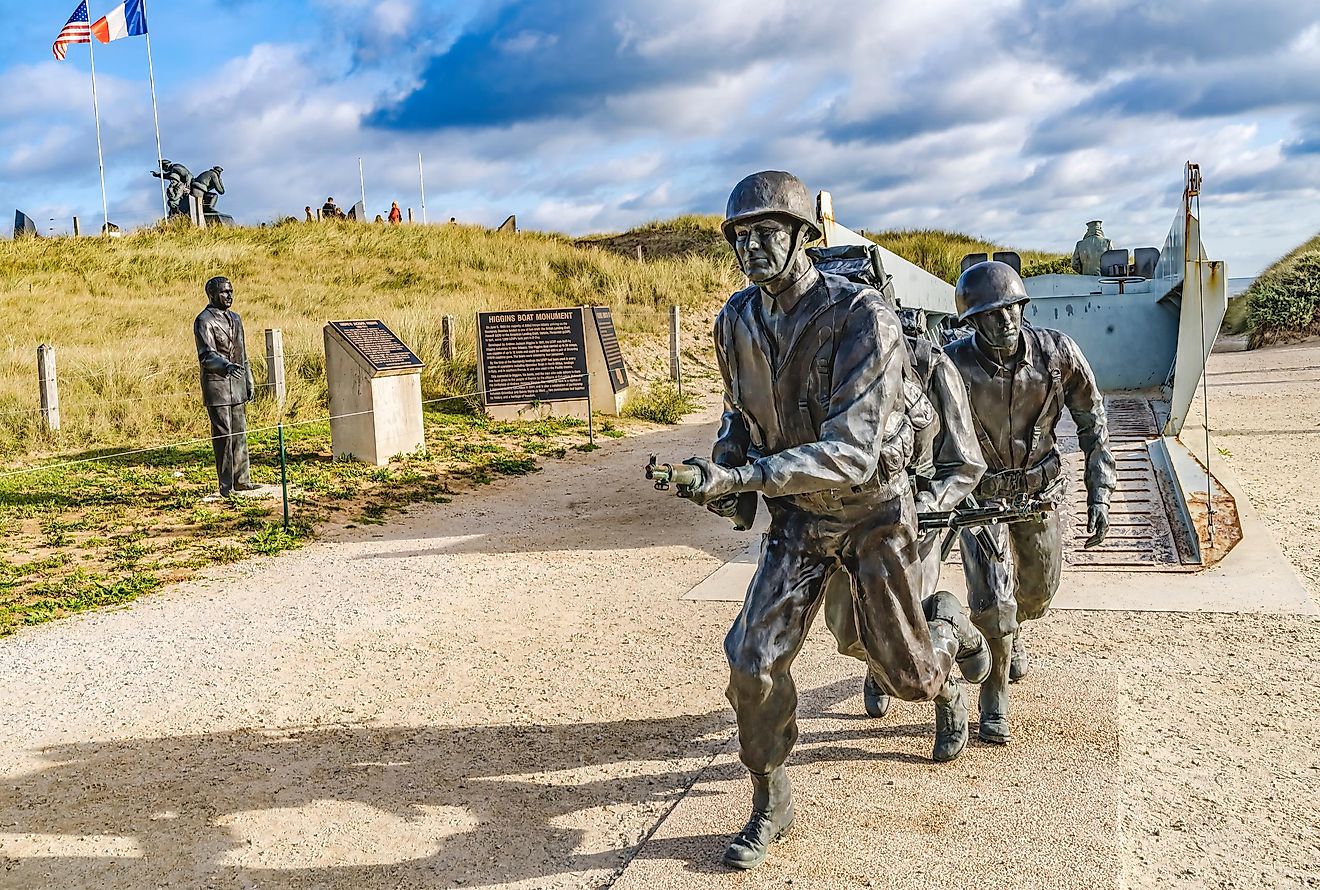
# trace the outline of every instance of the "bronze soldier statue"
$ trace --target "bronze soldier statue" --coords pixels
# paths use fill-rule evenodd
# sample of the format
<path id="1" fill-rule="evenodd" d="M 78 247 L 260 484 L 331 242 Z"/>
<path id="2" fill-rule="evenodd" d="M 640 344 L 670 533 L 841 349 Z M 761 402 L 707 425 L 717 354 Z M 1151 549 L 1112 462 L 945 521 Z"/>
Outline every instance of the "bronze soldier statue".
<path id="1" fill-rule="evenodd" d="M 1067 482 L 1054 432 L 1065 406 L 1076 422 L 1080 447 L 1084 454 L 1088 512 L 1088 547 L 1100 544 L 1108 531 L 1108 504 L 1116 482 L 1115 463 L 1109 449 L 1104 403 L 1090 367 L 1076 343 L 1061 332 L 1033 327 L 1022 320 L 1022 311 L 1029 298 L 1019 274 L 1001 262 L 983 262 L 966 269 L 957 282 L 955 296 L 960 320 L 970 323 L 975 332 L 945 348 L 967 386 L 975 430 L 989 469 L 974 491 L 978 502 L 993 506 L 1035 497 L 1060 504 Z M 1044 518 L 962 532 L 960 546 L 973 620 L 991 645 L 994 665 L 979 694 L 979 739 L 1002 745 L 1010 740 L 1008 683 L 1026 675 L 1029 661 L 1021 637 L 1019 622 L 1043 617 L 1059 587 L 1065 519 L 1058 510 L 1048 510 Z"/>
<path id="2" fill-rule="evenodd" d="M 1087 231 L 1082 239 L 1077 242 L 1071 259 L 1072 268 L 1077 273 L 1083 275 L 1100 275 L 1102 255 L 1112 247 L 1112 241 L 1104 235 L 1100 219 L 1087 222 Z"/>
<path id="3" fill-rule="evenodd" d="M 924 435 L 917 435 L 909 468 L 916 492 L 915 501 L 919 513 L 954 510 L 971 494 L 986 468 L 973 424 L 965 387 L 957 369 L 929 337 L 922 311 L 902 308 L 898 313 L 909 351 L 914 378 L 933 406 L 934 421 Z M 848 575 L 839 571 L 829 581 L 823 610 L 828 627 L 836 638 L 840 653 L 867 660 L 858 635 Z M 931 530 L 921 534 L 917 542 L 922 566 L 922 596 L 934 594 L 939 581 L 942 559 L 941 544 L 945 531 Z M 891 700 L 878 679 L 868 671 L 862 687 L 865 712 L 876 719 L 885 716 Z"/>
<path id="4" fill-rule="evenodd" d="M 724 642 L 731 675 L 727 692 L 736 714 L 742 760 L 752 774 L 752 815 L 724 853 L 725 864 L 745 870 L 763 863 L 769 845 L 793 823 L 791 792 L 784 764 L 797 738 L 797 693 L 790 670 L 824 594 L 827 578 L 840 567 L 851 575 L 858 630 L 870 671 L 888 694 L 910 701 L 935 701 L 936 720 L 935 760 L 950 760 L 962 752 L 967 740 L 967 710 L 953 670 L 957 664 L 968 681 L 979 682 L 990 668 L 986 645 L 957 600 L 945 593 L 922 600 L 922 572 L 915 525 L 915 506 L 906 468 L 911 452 L 911 425 L 906 416 L 903 383 L 907 359 L 897 318 L 876 290 L 816 270 L 804 250 L 819 234 L 812 198 L 797 176 L 770 170 L 747 177 L 730 194 L 723 230 L 751 284 L 731 297 L 717 318 L 714 335 L 725 392 L 724 416 L 711 460 L 691 458 L 702 480 L 684 493 L 722 515 L 734 515 L 739 494 L 761 493 L 771 516 L 761 557 L 741 610 Z"/>
<path id="5" fill-rule="evenodd" d="M 216 277 L 206 281 L 205 290 L 210 304 L 194 320 L 194 336 L 200 364 L 202 395 L 210 420 L 220 495 L 228 496 L 232 491 L 251 491 L 259 487 L 250 482 L 246 431 L 245 404 L 253 398 L 255 388 L 247 355 L 242 321 L 238 314 L 230 310 L 233 300 L 233 286 L 227 277 Z"/>

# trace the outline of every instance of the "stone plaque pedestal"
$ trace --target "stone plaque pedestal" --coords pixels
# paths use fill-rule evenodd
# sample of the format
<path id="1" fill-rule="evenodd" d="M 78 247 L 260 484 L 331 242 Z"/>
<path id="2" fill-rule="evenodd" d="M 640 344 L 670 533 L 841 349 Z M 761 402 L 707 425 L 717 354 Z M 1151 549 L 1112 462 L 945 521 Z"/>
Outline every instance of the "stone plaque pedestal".
<path id="1" fill-rule="evenodd" d="M 478 371 L 483 404 L 490 417 L 499 420 L 531 420 L 549 416 L 587 419 L 589 408 L 598 413 L 619 414 L 629 394 L 627 377 L 608 307 L 570 307 L 566 308 L 478 313 Z"/>
<path id="2" fill-rule="evenodd" d="M 336 459 L 354 459 L 378 466 L 386 464 L 394 457 L 413 453 L 424 448 L 421 388 L 422 363 L 381 321 L 361 321 L 332 322 L 324 327 L 324 338 L 333 454 Z"/>

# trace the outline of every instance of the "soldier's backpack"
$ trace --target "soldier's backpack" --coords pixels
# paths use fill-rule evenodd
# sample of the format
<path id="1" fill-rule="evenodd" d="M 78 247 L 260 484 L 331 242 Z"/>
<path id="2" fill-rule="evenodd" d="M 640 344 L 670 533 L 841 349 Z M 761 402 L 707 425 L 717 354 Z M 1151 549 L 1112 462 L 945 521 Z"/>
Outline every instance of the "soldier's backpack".
<path id="1" fill-rule="evenodd" d="M 904 390 L 906 413 L 913 430 L 914 446 L 912 460 L 924 465 L 938 429 L 934 407 L 927 394 L 934 361 L 932 351 L 935 347 L 930 341 L 904 335 L 902 339 L 906 347 L 906 360 L 904 364 Z M 885 272 L 878 244 L 809 248 L 806 253 L 819 271 L 839 275 L 851 281 L 877 289 L 892 309 L 898 309 L 891 275 Z"/>

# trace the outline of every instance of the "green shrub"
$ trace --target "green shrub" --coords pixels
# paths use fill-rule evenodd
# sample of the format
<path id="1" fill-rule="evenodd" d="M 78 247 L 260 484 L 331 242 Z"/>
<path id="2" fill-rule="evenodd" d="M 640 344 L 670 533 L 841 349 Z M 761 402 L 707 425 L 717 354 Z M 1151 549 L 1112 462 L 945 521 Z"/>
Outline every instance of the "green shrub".
<path id="1" fill-rule="evenodd" d="M 1285 263 L 1270 269 L 1254 282 L 1243 299 L 1247 300 L 1247 324 L 1255 344 L 1277 337 L 1306 330 L 1315 321 L 1317 309 L 1320 304 L 1320 250 L 1303 252 Z"/>
<path id="2" fill-rule="evenodd" d="M 1047 258 L 1024 264 L 1022 271 L 1022 278 L 1028 278 L 1040 275 L 1053 274 L 1074 274 L 1070 256 L 1058 256 L 1057 257 Z"/>
<path id="3" fill-rule="evenodd" d="M 685 394 L 680 394 L 676 387 L 669 383 L 657 382 L 651 384 L 646 391 L 635 396 L 628 402 L 623 415 L 660 424 L 675 424 L 685 415 L 695 410 L 696 404 Z"/>

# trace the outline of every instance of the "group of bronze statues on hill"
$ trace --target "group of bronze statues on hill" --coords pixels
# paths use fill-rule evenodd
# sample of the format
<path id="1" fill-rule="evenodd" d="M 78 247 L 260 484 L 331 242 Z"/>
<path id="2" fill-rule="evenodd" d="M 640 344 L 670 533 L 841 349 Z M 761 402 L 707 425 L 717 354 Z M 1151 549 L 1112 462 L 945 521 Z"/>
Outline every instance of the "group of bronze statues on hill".
<path id="1" fill-rule="evenodd" d="M 868 715 L 883 717 L 891 697 L 935 703 L 934 761 L 953 761 L 967 745 L 970 719 L 962 682 L 980 683 L 978 738 L 1001 745 L 1011 741 L 1009 684 L 1027 675 L 1029 661 L 1021 623 L 1044 616 L 1059 586 L 1065 518 L 1060 511 L 1067 483 L 1055 431 L 1064 409 L 1074 418 L 1086 465 L 1088 547 L 1104 540 L 1115 477 L 1102 395 L 1086 359 L 1070 337 L 1025 323 L 1021 312 L 1029 297 L 1018 271 L 1002 262 L 981 262 L 963 271 L 954 290 L 959 320 L 972 331 L 941 350 L 924 337 L 923 324 L 902 325 L 888 282 L 875 275 L 822 272 L 807 245 L 821 237 L 812 197 L 800 179 L 771 170 L 747 177 L 732 190 L 722 228 L 750 285 L 732 296 L 717 317 L 713 335 L 725 393 L 722 423 L 710 459 L 694 457 L 678 493 L 745 527 L 759 494 L 771 517 L 757 569 L 724 646 L 730 672 L 727 694 L 736 714 L 741 758 L 752 775 L 752 816 L 723 853 L 727 866 L 755 868 L 795 820 L 785 763 L 797 739 L 797 695 L 790 669 L 816 613 L 821 608 L 842 652 L 865 662 L 864 701 Z M 938 586 L 940 566 L 957 535 L 971 610 Z"/>

